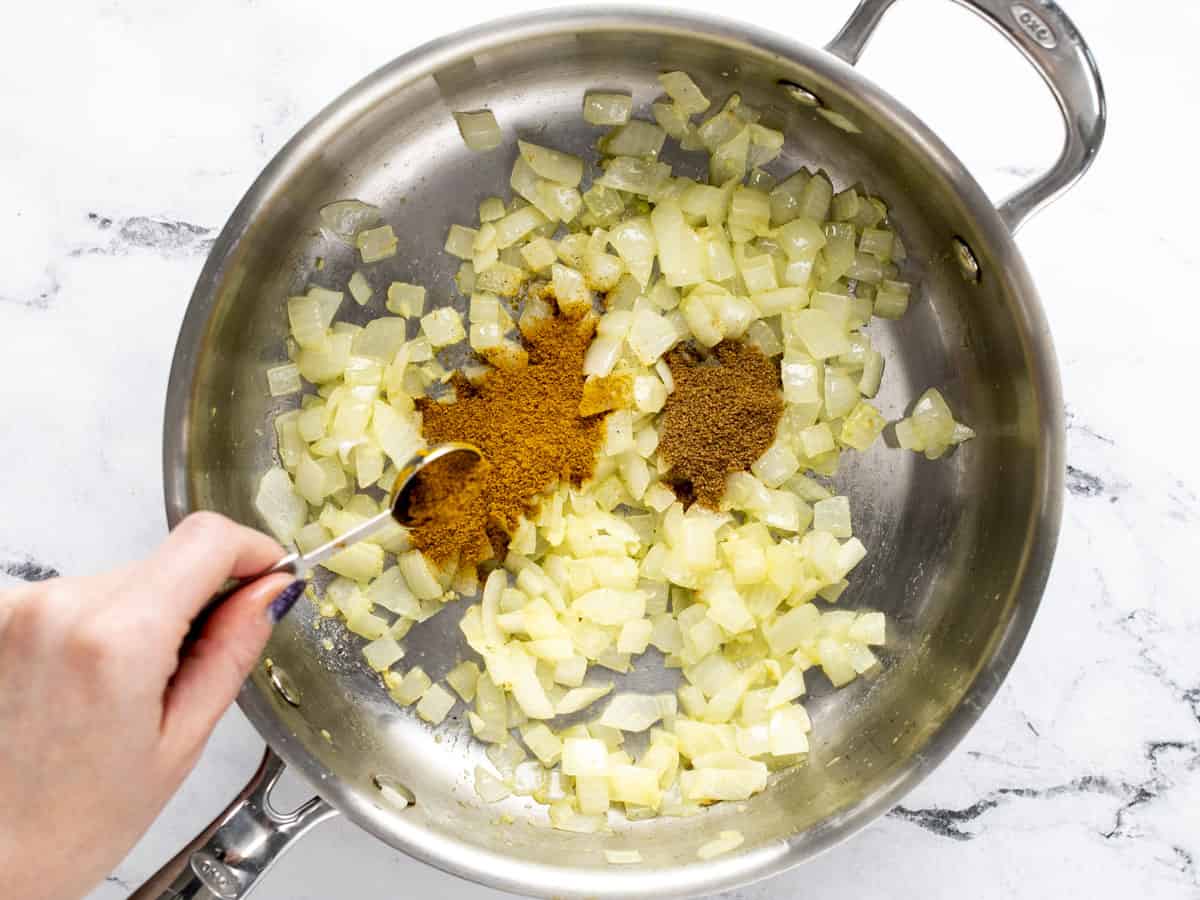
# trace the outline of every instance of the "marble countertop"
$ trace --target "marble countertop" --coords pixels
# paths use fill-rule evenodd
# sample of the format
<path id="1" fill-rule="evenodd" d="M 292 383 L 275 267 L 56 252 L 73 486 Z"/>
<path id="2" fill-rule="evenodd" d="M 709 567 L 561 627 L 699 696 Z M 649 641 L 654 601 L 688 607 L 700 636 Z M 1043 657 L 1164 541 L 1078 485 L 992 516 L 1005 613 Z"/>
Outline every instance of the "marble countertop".
<path id="1" fill-rule="evenodd" d="M 728 895 L 746 899 L 797 896 L 980 898 L 1083 896 L 1196 897 L 1200 889 L 1200 633 L 1192 566 L 1200 549 L 1200 499 L 1190 412 L 1177 399 L 1195 378 L 1200 260 L 1193 232 L 1195 128 L 1188 106 L 1200 92 L 1200 7 L 1161 0 L 1130 6 L 1111 0 L 1066 1 L 1106 75 L 1112 122 L 1100 159 L 1081 185 L 1025 228 L 1018 239 L 1045 301 L 1061 362 L 1068 416 L 1068 491 L 1063 532 L 1042 610 L 1012 675 L 970 736 L 917 791 L 863 834 L 796 871 Z M 409 4 L 362 0 L 216 0 L 203 4 L 163 4 L 152 0 L 72 0 L 26 6 L 8 22 L 0 82 L 7 85 L 0 127 L 0 229 L 6 249 L 0 271 L 0 365 L 8 462 L 0 471 L 0 582 L 93 571 L 149 550 L 165 533 L 159 459 L 163 393 L 176 331 L 207 248 L 243 191 L 282 143 L 325 103 L 361 76 L 413 46 L 464 24 L 526 7 L 521 2 Z M 997 198 L 1020 184 L 1052 159 L 1061 134 L 1049 97 L 1003 41 L 946 0 L 899 3 L 861 67 L 927 119 Z M 415 863 L 340 820 L 322 826 L 262 884 L 259 900 L 441 895 L 463 900 L 503 896 Z M 225 805 L 257 764 L 262 742 L 236 710 L 224 718 L 194 774 L 138 847 L 91 896 L 96 900 L 122 898 Z M 850 5 L 846 0 L 794 5 L 783 22 L 771 0 L 743 0 L 733 9 L 748 21 L 775 22 L 813 45 L 833 35 Z M 724 4 L 693 1 L 688 6 L 722 13 Z"/>

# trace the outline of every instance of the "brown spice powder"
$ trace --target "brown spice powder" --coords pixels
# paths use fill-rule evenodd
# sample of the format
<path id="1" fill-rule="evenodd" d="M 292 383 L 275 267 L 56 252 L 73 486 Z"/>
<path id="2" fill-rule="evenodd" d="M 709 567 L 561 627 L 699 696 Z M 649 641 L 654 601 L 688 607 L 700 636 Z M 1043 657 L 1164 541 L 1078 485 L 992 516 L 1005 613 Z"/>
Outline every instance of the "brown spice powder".
<path id="1" fill-rule="evenodd" d="M 492 464 L 488 460 L 458 452 L 435 462 L 418 473 L 409 487 L 405 517 L 413 535 L 462 535 L 465 542 L 457 551 L 467 558 L 488 557 L 493 551 L 486 534 L 476 532 L 471 510 L 484 502 L 483 493 Z"/>
<path id="2" fill-rule="evenodd" d="M 722 497 L 728 474 L 747 469 L 773 442 L 784 407 L 776 365 L 756 348 L 737 341 L 723 341 L 712 350 L 712 358 L 704 360 L 688 349 L 676 348 L 667 357 L 676 388 L 667 400 L 661 424 L 659 450 L 670 467 L 666 477 L 686 506 L 693 502 L 716 510 Z"/>
<path id="3" fill-rule="evenodd" d="M 521 517 L 536 512 L 536 496 L 561 479 L 577 486 L 591 476 L 604 434 L 604 416 L 581 416 L 579 410 L 584 391 L 583 358 L 594 332 L 595 320 L 589 316 L 581 319 L 555 315 L 527 329 L 524 334 L 528 356 L 527 364 L 494 369 L 474 385 L 456 372 L 453 380 L 457 400 L 445 405 L 424 397 L 416 401 L 423 418 L 423 434 L 430 443 L 460 440 L 475 444 L 483 453 L 486 463 L 473 473 L 476 495 L 459 494 L 460 483 L 451 471 L 440 469 L 429 478 L 429 489 L 414 493 L 411 509 L 421 520 L 411 531 L 414 544 L 437 565 L 458 558 L 463 566 L 502 556 Z"/>

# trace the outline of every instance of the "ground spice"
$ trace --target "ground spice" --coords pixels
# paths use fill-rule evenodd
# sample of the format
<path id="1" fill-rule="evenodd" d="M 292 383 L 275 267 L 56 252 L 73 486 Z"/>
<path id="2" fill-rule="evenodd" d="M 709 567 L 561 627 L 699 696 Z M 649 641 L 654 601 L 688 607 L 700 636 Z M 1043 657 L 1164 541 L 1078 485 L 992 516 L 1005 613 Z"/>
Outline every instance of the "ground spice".
<path id="1" fill-rule="evenodd" d="M 585 382 L 581 401 L 579 407 L 579 415 L 589 416 L 604 412 L 629 408 L 633 405 L 633 379 L 625 374 L 611 374 L 607 376 L 592 378 Z"/>
<path id="2" fill-rule="evenodd" d="M 457 558 L 463 566 L 502 556 L 521 517 L 535 513 L 537 496 L 561 479 L 577 486 L 591 476 L 604 434 L 604 415 L 583 416 L 578 413 L 584 390 L 583 359 L 595 329 L 595 319 L 554 315 L 524 330 L 528 364 L 493 369 L 474 385 L 457 372 L 453 379 L 457 400 L 446 405 L 424 397 L 416 401 L 423 418 L 423 434 L 430 443 L 459 440 L 474 444 L 483 452 L 485 464 L 474 470 L 475 496 L 460 495 L 461 475 L 441 466 L 428 480 L 430 487 L 413 497 L 412 514 L 421 520 L 411 531 L 413 543 L 437 565 Z M 440 503 L 453 495 L 452 503 Z"/>
<path id="3" fill-rule="evenodd" d="M 459 535 L 463 543 L 451 556 L 459 554 L 467 558 L 487 558 L 493 551 L 487 535 L 475 529 L 472 511 L 483 503 L 483 494 L 492 464 L 487 460 L 463 453 L 455 453 L 435 462 L 419 472 L 409 487 L 405 517 L 413 533 L 430 538 L 443 538 L 448 535 Z"/>
<path id="4" fill-rule="evenodd" d="M 773 443 L 783 406 L 777 366 L 754 347 L 735 341 L 723 341 L 714 348 L 710 357 L 703 358 L 687 348 L 676 348 L 666 357 L 676 386 L 665 406 L 660 429 L 659 451 L 670 467 L 666 478 L 685 505 L 695 502 L 712 509 L 718 508 L 729 473 L 745 470 Z"/>

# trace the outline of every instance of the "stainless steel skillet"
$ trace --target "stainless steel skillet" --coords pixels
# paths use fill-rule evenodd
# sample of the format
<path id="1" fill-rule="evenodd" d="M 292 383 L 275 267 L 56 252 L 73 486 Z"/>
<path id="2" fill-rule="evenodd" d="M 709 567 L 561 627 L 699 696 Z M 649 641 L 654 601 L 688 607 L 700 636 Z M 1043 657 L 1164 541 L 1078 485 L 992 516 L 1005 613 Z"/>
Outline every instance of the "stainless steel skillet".
<path id="1" fill-rule="evenodd" d="M 520 893 L 550 896 L 638 897 L 692 895 L 728 888 L 793 866 L 863 827 L 894 804 L 951 750 L 993 696 L 1025 637 L 1046 581 L 1060 520 L 1064 440 L 1059 379 L 1042 309 L 1011 234 L 1036 210 L 1067 188 L 1090 164 L 1104 132 L 1104 101 L 1095 63 L 1068 18 L 1049 0 L 962 2 L 1007 36 L 1045 78 L 1063 113 L 1067 137 L 1055 166 L 996 209 L 963 166 L 925 125 L 852 67 L 892 0 L 865 0 L 824 51 L 738 24 L 677 13 L 588 9 L 547 13 L 480 26 L 409 53 L 356 85 L 303 129 L 266 168 L 227 223 L 201 276 L 180 333 L 167 398 L 163 465 L 170 523 L 206 507 L 258 524 L 251 502 L 257 480 L 273 457 L 270 420 L 280 406 L 265 395 L 263 369 L 282 358 L 283 299 L 310 279 L 341 285 L 355 266 L 350 252 L 319 237 L 316 213 L 327 202 L 355 196 L 382 205 L 403 243 L 380 277 L 422 282 L 436 299 L 452 302 L 452 267 L 440 249 L 448 224 L 468 220 L 479 201 L 506 184 L 512 152 L 473 154 L 462 144 L 450 112 L 489 107 L 504 126 L 509 151 L 519 134 L 586 155 L 598 134 L 579 117 L 584 90 L 600 87 L 629 90 L 642 111 L 658 96 L 657 73 L 683 68 L 717 99 L 736 89 L 789 137 L 779 170 L 804 164 L 823 166 L 840 186 L 860 181 L 888 201 L 909 252 L 920 298 L 903 321 L 870 329 L 889 360 L 881 404 L 892 419 L 925 387 L 937 385 L 980 437 L 937 463 L 881 446 L 857 458 L 838 478 L 855 503 L 869 555 L 844 602 L 882 608 L 896 624 L 881 675 L 836 693 L 814 690 L 815 739 L 809 766 L 779 776 L 766 792 L 738 808 L 720 804 L 699 817 L 624 824 L 605 837 L 547 830 L 541 811 L 516 799 L 492 807 L 473 795 L 471 772 L 481 753 L 462 721 L 437 734 L 391 702 L 361 664 L 351 639 L 300 609 L 280 627 L 239 703 L 271 747 L 260 773 L 219 820 L 135 895 L 240 898 L 297 836 L 338 811 L 391 845 L 462 877 Z M 459 658 L 456 615 L 447 610 L 409 637 L 410 657 L 437 678 Z M 319 797 L 287 816 L 271 809 L 266 795 L 285 762 L 306 779 Z M 705 862 L 696 859 L 695 848 L 725 828 L 739 828 L 747 839 L 736 852 Z M 602 848 L 639 848 L 643 865 L 605 866 Z M 669 158 L 685 174 L 698 160 Z M 821 110 L 845 117 L 839 128 Z"/>

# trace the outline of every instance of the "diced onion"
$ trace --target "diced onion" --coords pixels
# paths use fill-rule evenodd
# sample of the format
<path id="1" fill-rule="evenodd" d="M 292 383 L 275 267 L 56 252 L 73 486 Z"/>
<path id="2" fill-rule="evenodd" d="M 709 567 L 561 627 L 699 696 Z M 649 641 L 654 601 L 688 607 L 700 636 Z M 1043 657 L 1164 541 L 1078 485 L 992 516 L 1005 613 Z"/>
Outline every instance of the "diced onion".
<path id="1" fill-rule="evenodd" d="M 631 157 L 614 157 L 605 168 L 604 174 L 596 183 L 604 187 L 644 196 L 649 196 L 657 192 L 671 171 L 670 166 L 664 163 Z"/>
<path id="2" fill-rule="evenodd" d="M 355 301 L 360 305 L 366 305 L 372 297 L 373 291 L 368 281 L 361 271 L 355 271 L 348 282 L 348 289 Z"/>
<path id="3" fill-rule="evenodd" d="M 474 784 L 475 790 L 479 797 L 486 802 L 491 803 L 498 802 L 510 796 L 512 792 L 509 786 L 481 766 L 477 766 L 474 775 Z"/>
<path id="4" fill-rule="evenodd" d="M 494 115 L 489 109 L 468 112 L 455 112 L 454 117 L 464 142 L 473 151 L 487 151 L 498 147 L 502 141 L 502 133 Z"/>
<path id="5" fill-rule="evenodd" d="M 465 340 L 492 365 L 525 365 L 527 354 L 515 338 L 556 313 L 599 317 L 583 362 L 585 415 L 602 417 L 603 441 L 590 481 L 548 487 L 508 536 L 508 551 L 461 617 L 460 632 L 477 658 L 454 665 L 439 686 L 418 666 L 400 672 L 405 634 L 459 596 L 477 594 L 481 583 L 475 566 L 433 566 L 398 524 L 335 554 L 325 565 L 336 576 L 317 600 L 321 616 L 340 616 L 394 700 L 435 726 L 465 701 L 467 723 L 501 776 L 480 767 L 475 790 L 488 803 L 516 794 L 548 806 L 551 827 L 584 835 L 602 832 L 614 803 L 631 822 L 657 815 L 694 815 L 711 802 L 741 801 L 765 789 L 769 771 L 806 755 L 811 725 L 803 705 L 810 668 L 839 687 L 878 667 L 887 629 L 883 614 L 828 607 L 853 596 L 851 572 L 867 551 L 853 534 L 850 502 L 810 476 L 832 476 L 845 449 L 865 450 L 876 443 L 887 421 L 868 400 L 880 391 L 884 358 L 862 330 L 871 320 L 902 316 L 912 292 L 899 267 L 907 256 L 884 202 L 855 186 L 836 194 L 827 175 L 802 168 L 779 180 L 763 168 L 781 153 L 786 138 L 736 93 L 702 122 L 690 121 L 711 104 L 685 72 L 664 72 L 652 122 L 633 119 L 630 95 L 590 91 L 582 101 L 586 121 L 613 129 L 598 142 L 602 170 L 581 193 L 586 164 L 578 156 L 521 140 L 509 177 L 512 198 L 486 197 L 475 221 L 451 226 L 444 239 L 455 287 L 470 301 L 427 305 L 423 286 L 393 281 L 387 288 L 386 311 L 362 326 L 341 319 L 342 291 L 315 286 L 287 301 L 287 362 L 267 368 L 271 396 L 303 395 L 273 422 L 280 462 L 260 482 L 255 503 L 270 530 L 307 552 L 378 514 L 401 469 L 424 444 L 418 397 L 454 403 L 448 348 Z M 729 474 L 719 512 L 679 502 L 659 446 L 660 416 L 677 386 L 664 356 L 682 340 L 709 347 L 742 339 L 778 363 L 784 406 L 773 444 L 747 470 Z M 927 391 L 895 429 L 899 444 L 933 457 L 974 436 L 935 391 Z M 376 207 L 341 200 L 320 211 L 325 233 L 356 245 L 367 264 L 395 254 L 399 241 Z M 683 673 L 678 692 L 610 695 L 614 684 L 595 680 L 595 666 L 626 674 L 651 645 Z M 659 158 L 669 135 L 685 150 L 708 150 L 708 184 L 677 176 Z M 454 114 L 464 138 L 474 150 L 498 147 L 503 137 L 490 111 Z M 358 306 L 368 307 L 375 292 L 364 268 L 342 285 Z M 698 851 L 704 859 L 739 846 L 741 833 L 726 831 Z M 458 370 L 475 383 L 488 368 L 473 360 Z M 641 861 L 636 851 L 609 850 L 609 863 Z"/>
<path id="6" fill-rule="evenodd" d="M 404 650 L 392 636 L 384 636 L 368 644 L 363 648 L 362 652 L 368 663 L 374 670 L 381 671 L 385 670 L 404 656 Z"/>
<path id="7" fill-rule="evenodd" d="M 656 160 L 667 135 L 663 128 L 655 124 L 639 120 L 631 120 L 616 128 L 600 142 L 599 146 L 602 152 L 612 156 L 636 157 Z"/>
<path id="8" fill-rule="evenodd" d="M 521 156 L 537 176 L 570 187 L 576 187 L 582 178 L 583 172 L 583 162 L 581 158 L 520 140 L 518 144 Z"/>
<path id="9" fill-rule="evenodd" d="M 632 108 L 632 97 L 626 94 L 594 92 L 589 92 L 584 95 L 583 106 L 583 119 L 593 125 L 621 125 L 629 120 Z"/>
<path id="10" fill-rule="evenodd" d="M 679 140 L 684 139 L 692 128 L 688 114 L 677 104 L 673 102 L 657 102 L 652 105 L 652 112 L 657 123 L 669 136 Z"/>
<path id="11" fill-rule="evenodd" d="M 662 719 L 662 709 L 658 697 L 654 695 L 623 693 L 614 697 L 599 720 L 601 724 L 629 732 L 643 732 Z"/>
<path id="12" fill-rule="evenodd" d="M 555 711 L 557 715 L 567 715 L 582 710 L 609 693 L 614 686 L 610 683 L 602 686 L 584 686 L 572 688 L 557 702 Z"/>
<path id="13" fill-rule="evenodd" d="M 706 111 L 710 107 L 710 102 L 687 73 L 679 71 L 662 73 L 658 79 L 665 91 L 684 115 L 688 116 Z"/>
<path id="14" fill-rule="evenodd" d="M 422 695 L 416 707 L 417 714 L 426 721 L 434 725 L 440 724 L 457 702 L 454 696 L 439 685 L 434 684 Z"/>
<path id="15" fill-rule="evenodd" d="M 355 239 L 363 263 L 372 263 L 393 256 L 396 252 L 398 242 L 391 225 L 385 225 L 380 227 L 359 232 Z"/>
<path id="16" fill-rule="evenodd" d="M 421 325 L 422 331 L 433 347 L 438 348 L 456 343 L 466 337 L 460 314 L 454 309 L 447 307 L 442 307 L 427 314 L 421 318 Z"/>
<path id="17" fill-rule="evenodd" d="M 272 397 L 276 397 L 299 392 L 302 388 L 299 370 L 295 364 L 289 363 L 284 365 L 271 368 L 267 370 L 268 387 L 269 393 Z"/>
<path id="18" fill-rule="evenodd" d="M 416 666 L 407 672 L 391 691 L 392 697 L 402 705 L 410 705 L 419 700 L 432 685 L 432 681 L 420 666 Z"/>
<path id="19" fill-rule="evenodd" d="M 351 243 L 357 233 L 365 228 L 378 222 L 381 212 L 377 207 L 354 200 L 340 200 L 322 207 L 319 214 L 322 225 L 337 238 L 347 243 Z"/>
<path id="20" fill-rule="evenodd" d="M 261 479 L 255 501 L 256 508 L 276 538 L 283 544 L 291 543 L 296 533 L 303 527 L 307 514 L 307 503 L 295 492 L 292 481 L 287 472 L 281 468 L 276 467 L 269 470 Z"/>

